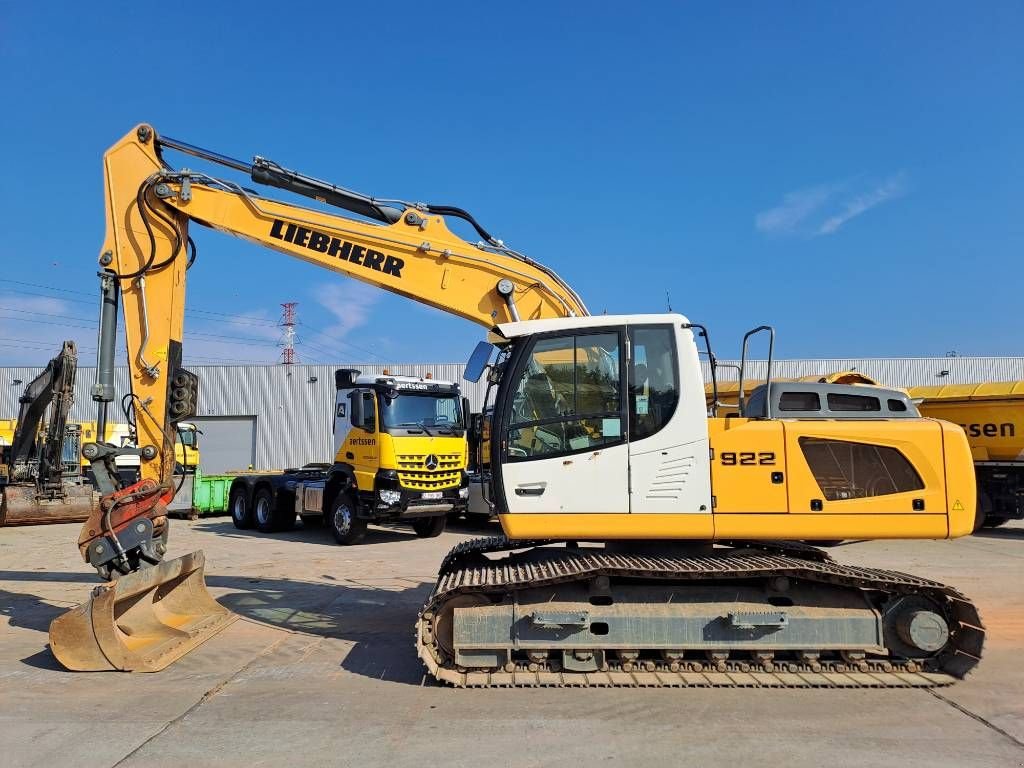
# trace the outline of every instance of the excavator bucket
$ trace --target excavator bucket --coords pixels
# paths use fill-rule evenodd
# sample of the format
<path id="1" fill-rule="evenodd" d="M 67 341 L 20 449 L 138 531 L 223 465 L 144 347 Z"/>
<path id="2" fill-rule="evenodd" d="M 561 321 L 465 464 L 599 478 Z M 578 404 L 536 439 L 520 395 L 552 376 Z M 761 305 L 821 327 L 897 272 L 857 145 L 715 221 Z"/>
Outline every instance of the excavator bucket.
<path id="1" fill-rule="evenodd" d="M 89 484 L 73 485 L 69 484 L 63 488 L 62 493 L 51 498 L 42 498 L 34 485 L 22 486 L 11 485 L 4 489 L 0 503 L 0 526 L 29 525 L 84 521 L 95 511 L 99 509 L 99 496 Z"/>
<path id="2" fill-rule="evenodd" d="M 207 590 L 204 580 L 204 554 L 199 551 L 124 576 L 110 583 L 96 587 L 89 601 L 61 615 L 50 624 L 49 635 L 51 650 L 59 662 L 70 671 L 100 671 L 111 670 L 153 672 L 160 671 L 232 623 L 238 617 L 216 602 Z"/>

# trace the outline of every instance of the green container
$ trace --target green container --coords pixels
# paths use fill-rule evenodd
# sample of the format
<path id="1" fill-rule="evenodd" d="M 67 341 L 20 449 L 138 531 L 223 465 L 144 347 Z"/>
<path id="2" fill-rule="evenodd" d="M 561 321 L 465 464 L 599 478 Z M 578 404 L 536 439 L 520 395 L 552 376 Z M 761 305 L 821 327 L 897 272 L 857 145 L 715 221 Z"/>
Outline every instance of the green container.
<path id="1" fill-rule="evenodd" d="M 206 515 L 229 512 L 229 496 L 231 485 L 235 477 L 230 475 L 222 475 L 204 476 L 197 467 L 194 477 L 193 486 L 193 509 L 200 515 Z"/>

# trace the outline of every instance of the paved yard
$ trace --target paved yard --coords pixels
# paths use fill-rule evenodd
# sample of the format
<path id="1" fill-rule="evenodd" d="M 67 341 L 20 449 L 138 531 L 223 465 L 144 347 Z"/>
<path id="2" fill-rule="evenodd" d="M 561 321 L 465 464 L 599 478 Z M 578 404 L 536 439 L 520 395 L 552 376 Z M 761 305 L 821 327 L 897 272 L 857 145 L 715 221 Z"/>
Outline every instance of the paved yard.
<path id="1" fill-rule="evenodd" d="M 74 549 L 77 524 L 0 530 L 0 761 L 9 766 L 263 766 L 313 765 L 399 766 L 688 765 L 883 766 L 1024 766 L 1024 525 L 1010 526 L 953 542 L 852 543 L 831 551 L 841 561 L 903 570 L 953 584 L 978 602 L 989 633 L 985 660 L 966 682 L 935 692 L 907 690 L 775 690 L 627 689 L 455 690 L 428 683 L 413 649 L 412 626 L 444 551 L 461 539 L 498 530 L 460 529 L 433 540 L 420 540 L 401 529 L 372 529 L 362 546 L 338 548 L 323 530 L 300 530 L 268 537 L 234 530 L 228 518 L 172 523 L 171 555 L 202 548 L 208 558 L 208 584 L 216 597 L 244 617 L 214 639 L 160 674 L 68 673 L 60 669 L 46 647 L 50 619 L 86 598 L 95 578 Z"/>

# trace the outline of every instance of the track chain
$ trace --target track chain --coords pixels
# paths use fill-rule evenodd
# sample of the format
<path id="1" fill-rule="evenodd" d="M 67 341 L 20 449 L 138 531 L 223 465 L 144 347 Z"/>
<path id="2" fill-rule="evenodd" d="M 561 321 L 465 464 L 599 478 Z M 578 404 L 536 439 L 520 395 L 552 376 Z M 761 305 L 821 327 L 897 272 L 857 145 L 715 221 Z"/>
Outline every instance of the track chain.
<path id="1" fill-rule="evenodd" d="M 484 537 L 467 540 L 459 543 L 446 554 L 439 568 L 439 579 L 457 567 L 461 567 L 479 556 L 501 552 L 506 552 L 518 549 L 524 549 L 559 543 L 559 540 L 547 539 L 512 540 L 503 535 L 488 537 Z"/>
<path id="2" fill-rule="evenodd" d="M 932 687 L 948 685 L 965 676 L 979 662 L 984 640 L 984 628 L 977 610 L 960 592 L 936 582 L 895 571 L 843 565 L 830 559 L 820 560 L 771 552 L 788 547 L 790 543 L 764 542 L 766 554 L 695 557 L 648 557 L 605 552 L 601 550 L 546 549 L 525 559 L 514 555 L 498 560 L 486 560 L 476 555 L 534 547 L 550 541 L 510 541 L 503 536 L 462 542 L 445 558 L 437 584 L 421 612 L 416 627 L 416 650 L 434 678 L 459 687 L 615 686 L 736 687 L 875 687 Z M 938 657 L 914 661 L 869 660 L 856 665 L 839 662 L 794 663 L 788 662 L 760 664 L 753 661 L 706 662 L 687 660 L 676 662 L 639 660 L 636 664 L 616 662 L 599 672 L 578 673 L 560 671 L 554 663 L 518 663 L 499 670 L 480 671 L 456 669 L 433 638 L 432 621 L 444 602 L 453 596 L 474 593 L 490 595 L 599 577 L 662 579 L 686 583 L 710 580 L 786 577 L 888 593 L 894 597 L 911 594 L 925 595 L 945 608 L 951 631 L 950 644 Z"/>

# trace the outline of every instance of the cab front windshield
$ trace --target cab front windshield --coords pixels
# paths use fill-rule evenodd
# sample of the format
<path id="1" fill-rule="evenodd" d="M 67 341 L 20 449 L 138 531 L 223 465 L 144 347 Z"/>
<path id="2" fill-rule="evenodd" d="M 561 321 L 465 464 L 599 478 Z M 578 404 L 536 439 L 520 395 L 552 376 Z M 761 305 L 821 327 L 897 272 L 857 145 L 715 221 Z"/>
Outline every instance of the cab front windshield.
<path id="1" fill-rule="evenodd" d="M 396 397 L 379 397 L 382 426 L 384 430 L 390 432 L 409 430 L 450 435 L 462 432 L 462 416 L 461 401 L 457 394 L 419 393 L 402 392 Z"/>

